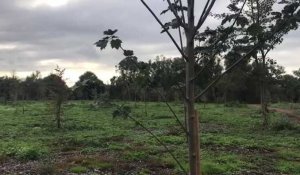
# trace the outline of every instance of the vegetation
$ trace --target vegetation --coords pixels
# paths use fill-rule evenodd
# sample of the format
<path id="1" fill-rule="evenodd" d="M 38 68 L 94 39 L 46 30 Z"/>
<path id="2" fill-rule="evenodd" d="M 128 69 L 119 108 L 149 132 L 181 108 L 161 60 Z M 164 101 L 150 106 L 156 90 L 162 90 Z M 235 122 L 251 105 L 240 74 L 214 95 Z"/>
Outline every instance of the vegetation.
<path id="1" fill-rule="evenodd" d="M 0 107 L 1 131 L 0 152 L 1 162 L 8 162 L 0 166 L 0 174 L 6 174 L 20 172 L 26 172 L 34 174 L 47 171 L 53 174 L 70 172 L 79 174 L 87 172 L 97 174 L 114 172 L 120 174 L 124 173 L 143 174 L 182 174 L 177 164 L 165 150 L 163 146 L 156 143 L 155 139 L 132 120 L 117 117 L 113 118 L 115 107 L 94 109 L 90 107 L 91 101 L 71 101 L 65 104 L 65 126 L 61 129 L 55 129 L 55 124 L 49 117 L 52 113 L 44 114 L 48 106 L 46 102 L 30 102 L 20 102 L 15 105 L 10 104 Z M 299 174 L 300 166 L 299 162 L 300 154 L 299 150 L 300 126 L 291 120 L 287 123 L 280 113 L 270 113 L 271 125 L 267 130 L 261 130 L 259 110 L 246 105 L 229 107 L 219 104 L 207 104 L 204 109 L 203 104 L 197 104 L 196 108 L 203 111 L 201 115 L 201 158 L 203 162 L 202 169 L 203 174 L 252 174 Z M 185 167 L 189 167 L 186 147 L 186 139 L 164 103 L 148 102 L 148 116 L 144 115 L 144 103 L 127 102 L 126 106 L 131 107 L 132 116 L 145 125 L 164 142 L 182 163 Z M 183 115 L 182 105 L 178 103 L 170 103 L 178 115 Z M 23 115 L 22 110 L 23 105 L 27 110 Z M 22 166 L 14 166 L 21 163 Z M 121 104 L 117 101 L 116 105 Z"/>
<path id="2" fill-rule="evenodd" d="M 207 0 L 199 17 L 195 15 L 195 0 L 165 0 L 166 9 L 161 12 L 168 20 L 164 23 L 144 0 L 140 0 L 161 27 L 163 33 L 167 34 L 180 54 L 179 58 L 166 58 L 161 56 L 147 62 L 140 61 L 133 51 L 125 49 L 123 42 L 117 34 L 117 30 L 106 29 L 103 37 L 94 44 L 102 50 L 109 46 L 113 49 L 122 50 L 124 57 L 116 67 L 119 75 L 112 78 L 110 84 L 105 85 L 93 72 L 88 71 L 81 75 L 73 87 L 68 87 L 63 76 L 65 70 L 57 67 L 54 73 L 42 78 L 38 70 L 22 81 L 13 73 L 11 77 L 0 77 L 0 95 L 1 99 L 0 114 L 1 123 L 0 138 L 0 174 L 16 173 L 35 174 L 65 174 L 69 173 L 82 174 L 92 173 L 101 174 L 188 174 L 196 175 L 205 174 L 299 174 L 299 120 L 300 70 L 295 70 L 292 75 L 286 74 L 283 67 L 267 56 L 277 45 L 282 43 L 284 36 L 292 30 L 296 30 L 300 21 L 300 2 L 293 0 L 286 0 L 278 2 L 273 0 L 232 0 L 228 6 L 229 12 L 224 14 L 212 13 L 216 0 Z M 214 16 L 221 24 L 214 28 L 209 27 L 204 28 L 205 21 Z M 263 115 L 263 127 L 259 123 L 259 118 Z M 53 127 L 52 116 L 54 114 L 56 127 Z M 245 105 L 249 103 L 260 104 L 260 111 L 257 105 Z M 179 37 L 175 37 L 172 30 L 176 30 Z"/>
<path id="3" fill-rule="evenodd" d="M 168 101 L 182 101 L 182 91 L 178 89 L 178 82 L 179 86 L 184 78 L 184 67 L 180 66 L 182 60 L 178 58 L 172 58 L 158 57 L 153 61 L 145 62 L 136 60 L 137 64 L 142 65 L 147 68 L 138 69 L 134 72 L 127 68 L 118 68 L 118 72 L 127 72 L 127 75 L 122 74 L 111 79 L 111 84 L 107 85 L 100 83 L 98 92 L 95 92 L 94 85 L 87 83 L 89 79 L 85 80 L 87 84 L 82 84 L 80 79 L 74 87 L 69 87 L 69 100 L 96 100 L 104 97 L 109 99 L 131 101 L 162 101 L 165 99 Z M 251 75 L 255 75 L 255 64 L 247 64 L 247 70 L 243 70 L 242 75 L 239 70 L 235 70 L 223 79 L 213 88 L 197 101 L 207 102 L 228 103 L 236 102 L 243 103 L 260 103 L 259 86 L 259 82 Z M 18 97 L 14 100 L 45 100 L 50 99 L 50 92 L 46 90 L 50 87 L 51 81 L 49 77 L 42 78 L 37 71 L 23 80 L 17 77 L 0 77 L 1 88 L 0 95 L 0 99 L 3 104 L 14 101 L 13 91 L 17 91 Z M 300 78 L 294 74 L 286 74 L 282 66 L 275 64 L 269 68 L 268 76 L 265 78 L 268 83 L 268 89 L 266 89 L 268 99 L 273 103 L 286 102 L 294 103 L 299 102 L 300 94 Z M 197 89 L 201 89 L 201 84 L 208 84 L 208 80 L 214 79 L 215 74 L 210 74 L 210 70 L 206 72 L 207 78 L 198 80 L 196 84 Z M 141 83 L 149 79 L 153 79 L 147 88 Z M 224 69 L 222 65 L 218 65 L 213 72 Z M 10 83 L 15 80 L 18 88 L 14 90 L 14 86 Z M 83 94 L 81 89 L 85 89 L 86 95 L 78 95 Z M 101 82 L 96 76 L 94 81 Z M 133 84 L 140 85 L 136 89 Z M 89 74 L 94 74 L 90 72 Z"/>

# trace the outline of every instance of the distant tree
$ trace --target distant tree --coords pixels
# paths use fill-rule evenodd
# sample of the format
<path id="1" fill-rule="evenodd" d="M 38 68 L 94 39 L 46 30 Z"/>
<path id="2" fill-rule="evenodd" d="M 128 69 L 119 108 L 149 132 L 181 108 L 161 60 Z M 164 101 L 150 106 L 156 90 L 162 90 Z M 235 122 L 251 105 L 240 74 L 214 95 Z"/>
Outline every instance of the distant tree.
<path id="1" fill-rule="evenodd" d="M 17 101 L 19 96 L 21 92 L 21 88 L 20 84 L 21 80 L 14 74 L 16 73 L 12 73 L 12 76 L 8 77 L 8 76 L 1 77 L 0 80 L 0 94 L 3 99 L 3 101 L 5 104 L 9 101 L 11 101 L 14 103 Z"/>
<path id="2" fill-rule="evenodd" d="M 63 104 L 67 99 L 69 95 L 69 90 L 67 86 L 65 80 L 64 82 L 63 77 L 65 69 L 61 69 L 61 68 L 57 66 L 57 67 L 54 74 L 51 74 L 43 79 L 43 81 L 46 87 L 46 95 L 48 98 L 48 99 L 52 100 L 53 106 L 53 113 L 54 113 L 57 126 L 57 128 L 61 128 L 62 117 L 63 108 Z"/>
<path id="3" fill-rule="evenodd" d="M 184 62 L 185 61 L 180 58 L 168 58 L 168 59 L 162 56 L 157 58 L 153 61 L 150 66 L 150 86 L 158 91 L 162 91 L 160 93 L 164 94 L 165 98 L 169 100 L 174 100 L 174 98 L 179 95 L 175 94 L 180 94 L 181 96 L 181 92 L 178 92 L 178 87 L 184 83 L 185 76 L 184 71 Z M 159 95 L 160 100 L 162 97 Z"/>
<path id="4" fill-rule="evenodd" d="M 250 50 L 255 46 L 257 46 L 255 50 L 253 50 L 251 56 L 254 60 L 256 64 L 256 69 L 255 69 L 258 73 L 258 80 L 260 88 L 260 95 L 261 107 L 263 118 L 263 125 L 266 126 L 268 125 L 266 91 L 266 78 L 269 72 L 268 67 L 268 62 L 272 64 L 273 60 L 267 58 L 267 54 L 277 45 L 283 41 L 283 36 L 291 30 L 297 29 L 298 25 L 295 19 L 297 19 L 297 15 L 294 16 L 294 14 L 297 10 L 299 3 L 291 3 L 290 7 L 288 11 L 285 7 L 281 12 L 274 12 L 273 8 L 276 3 L 276 0 L 248 0 L 247 3 L 247 7 L 243 12 L 240 17 L 240 28 L 237 28 L 235 33 L 233 42 L 234 46 L 233 49 L 244 50 L 244 52 L 248 52 Z M 227 14 L 223 20 L 223 23 L 225 23 L 233 18 L 238 10 L 237 5 L 240 3 L 244 4 L 246 2 L 243 0 L 231 1 L 233 3 L 228 6 L 232 13 L 233 14 Z"/>
<path id="5" fill-rule="evenodd" d="M 283 92 L 285 95 L 287 99 L 287 101 L 292 102 L 294 103 L 299 102 L 300 96 L 300 80 L 295 77 L 291 75 L 284 75 L 282 78 L 282 84 Z"/>
<path id="6" fill-rule="evenodd" d="M 98 95 L 104 93 L 105 89 L 105 87 L 104 83 L 100 80 L 98 78 L 95 74 L 89 71 L 87 71 L 82 75 L 80 76 L 78 81 L 75 84 L 73 88 L 73 97 L 74 95 L 75 99 L 90 100 L 97 98 Z"/>
<path id="7" fill-rule="evenodd" d="M 44 87 L 42 81 L 41 75 L 39 71 L 37 71 L 28 76 L 27 76 L 25 80 L 21 83 L 23 91 L 23 99 L 28 100 L 39 100 L 43 98 L 44 94 Z"/>
<path id="8" fill-rule="evenodd" d="M 299 79 L 300 79 L 300 67 L 298 70 L 294 71 L 293 72 L 294 75 Z"/>
<path id="9" fill-rule="evenodd" d="M 119 63 L 116 67 L 117 67 L 117 69 L 120 73 L 120 77 L 122 80 L 122 81 L 127 88 L 127 91 L 129 100 L 132 100 L 136 101 L 137 100 L 137 96 L 138 86 L 135 80 L 138 74 L 138 69 L 139 71 L 138 65 L 138 61 L 137 57 L 133 56 L 129 56 L 127 57 L 126 57 L 122 60 Z M 132 94 L 135 97 L 132 99 Z M 134 92 L 132 93 L 131 94 L 131 89 Z"/>
<path id="10" fill-rule="evenodd" d="M 0 80 L 0 95 L 2 99 L 1 101 L 5 102 L 3 103 L 6 104 L 9 99 L 9 93 L 10 95 L 9 90 L 9 83 L 7 79 L 9 78 L 7 77 L 1 77 Z"/>

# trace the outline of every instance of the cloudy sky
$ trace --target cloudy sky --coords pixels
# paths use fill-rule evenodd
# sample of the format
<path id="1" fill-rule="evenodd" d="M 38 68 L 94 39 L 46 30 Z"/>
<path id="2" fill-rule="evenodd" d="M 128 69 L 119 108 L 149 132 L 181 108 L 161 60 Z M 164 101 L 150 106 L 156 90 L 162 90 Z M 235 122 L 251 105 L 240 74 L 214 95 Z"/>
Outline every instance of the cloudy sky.
<path id="1" fill-rule="evenodd" d="M 101 52 L 93 46 L 93 43 L 102 37 L 102 33 L 106 28 L 119 29 L 118 34 L 126 44 L 126 48 L 135 50 L 135 54 L 143 60 L 153 59 L 158 55 L 162 54 L 168 57 L 177 56 L 178 54 L 176 50 L 165 35 L 160 35 L 160 28 L 138 0 L 0 0 L 0 76 L 5 75 L 9 75 L 14 71 L 21 78 L 26 76 L 37 70 L 41 71 L 43 76 L 47 75 L 58 65 L 66 69 L 65 77 L 70 86 L 77 81 L 79 75 L 88 70 L 93 71 L 99 78 L 108 84 L 110 78 L 116 74 L 115 69 L 115 65 L 123 58 L 120 52 L 115 51 L 108 49 Z M 286 71 L 290 72 L 300 67 L 300 60 L 298 57 L 300 54 L 300 30 L 290 33 L 285 39 L 283 43 L 275 50 L 271 52 L 270 57 L 278 60 L 278 63 L 286 67 Z M 156 0 L 148 0 L 149 4 L 158 13 L 165 8 L 165 2 Z M 219 11 L 225 8 L 229 0 L 219 0 L 213 11 Z M 210 19 L 205 25 L 216 25 L 216 21 Z"/>

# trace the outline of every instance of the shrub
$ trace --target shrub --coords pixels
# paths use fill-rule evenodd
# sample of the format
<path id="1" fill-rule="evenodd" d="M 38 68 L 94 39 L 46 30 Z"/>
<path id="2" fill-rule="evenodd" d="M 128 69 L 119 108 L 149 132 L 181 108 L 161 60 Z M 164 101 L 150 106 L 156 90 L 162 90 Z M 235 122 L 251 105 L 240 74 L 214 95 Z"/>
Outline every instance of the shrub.
<path id="1" fill-rule="evenodd" d="M 37 160 L 44 156 L 44 155 L 48 153 L 47 152 L 46 150 L 39 149 L 35 147 L 20 147 L 22 148 L 18 149 L 17 154 L 18 155 L 16 155 L 18 159 L 23 160 Z"/>
<path id="2" fill-rule="evenodd" d="M 272 126 L 273 130 L 278 131 L 287 130 L 291 130 L 295 129 L 295 126 L 288 117 L 283 117 L 279 119 L 274 122 Z"/>
<path id="3" fill-rule="evenodd" d="M 124 119 L 128 118 L 131 113 L 131 108 L 128 106 L 122 106 L 118 107 L 115 111 L 114 110 L 112 114 L 114 119 L 116 117 L 126 118 Z"/>

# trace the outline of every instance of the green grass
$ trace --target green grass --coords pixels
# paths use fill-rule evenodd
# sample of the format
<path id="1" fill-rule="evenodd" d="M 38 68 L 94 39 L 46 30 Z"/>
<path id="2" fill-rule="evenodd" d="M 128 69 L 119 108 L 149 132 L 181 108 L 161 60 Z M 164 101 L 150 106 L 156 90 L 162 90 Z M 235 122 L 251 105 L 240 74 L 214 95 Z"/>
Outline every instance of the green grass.
<path id="1" fill-rule="evenodd" d="M 78 174 L 85 173 L 89 170 L 85 167 L 80 166 L 76 166 L 71 168 L 70 167 L 70 172 Z"/>
<path id="2" fill-rule="evenodd" d="M 72 101 L 65 105 L 62 129 L 56 129 L 54 119 L 50 114 L 49 107 L 46 102 L 21 102 L 16 105 L 0 105 L 0 163 L 4 163 L 14 159 L 23 163 L 33 161 L 43 165 L 51 159 L 51 167 L 45 166 L 47 171 L 80 173 L 91 172 L 108 172 L 112 171 L 121 173 L 150 174 L 182 174 L 179 167 L 166 150 L 148 133 L 130 119 L 112 118 L 112 113 L 116 108 L 94 108 L 89 101 Z M 209 104 L 205 106 L 198 104 L 197 108 L 200 113 L 202 174 L 246 174 L 244 172 L 278 174 L 299 174 L 300 148 L 300 126 L 292 122 L 292 127 L 282 119 L 282 114 L 270 113 L 271 124 L 268 129 L 262 129 L 261 125 L 262 121 L 258 109 L 254 109 L 245 105 L 235 106 L 237 105 Z M 147 116 L 145 112 L 144 103 L 137 103 L 127 102 L 126 104 L 132 107 L 133 116 L 159 137 L 177 157 L 184 167 L 188 169 L 188 155 L 185 136 L 164 103 L 147 103 Z M 170 103 L 184 124 L 182 103 Z M 26 111 L 23 115 L 23 105 Z M 32 172 L 36 172 L 33 166 Z"/>

